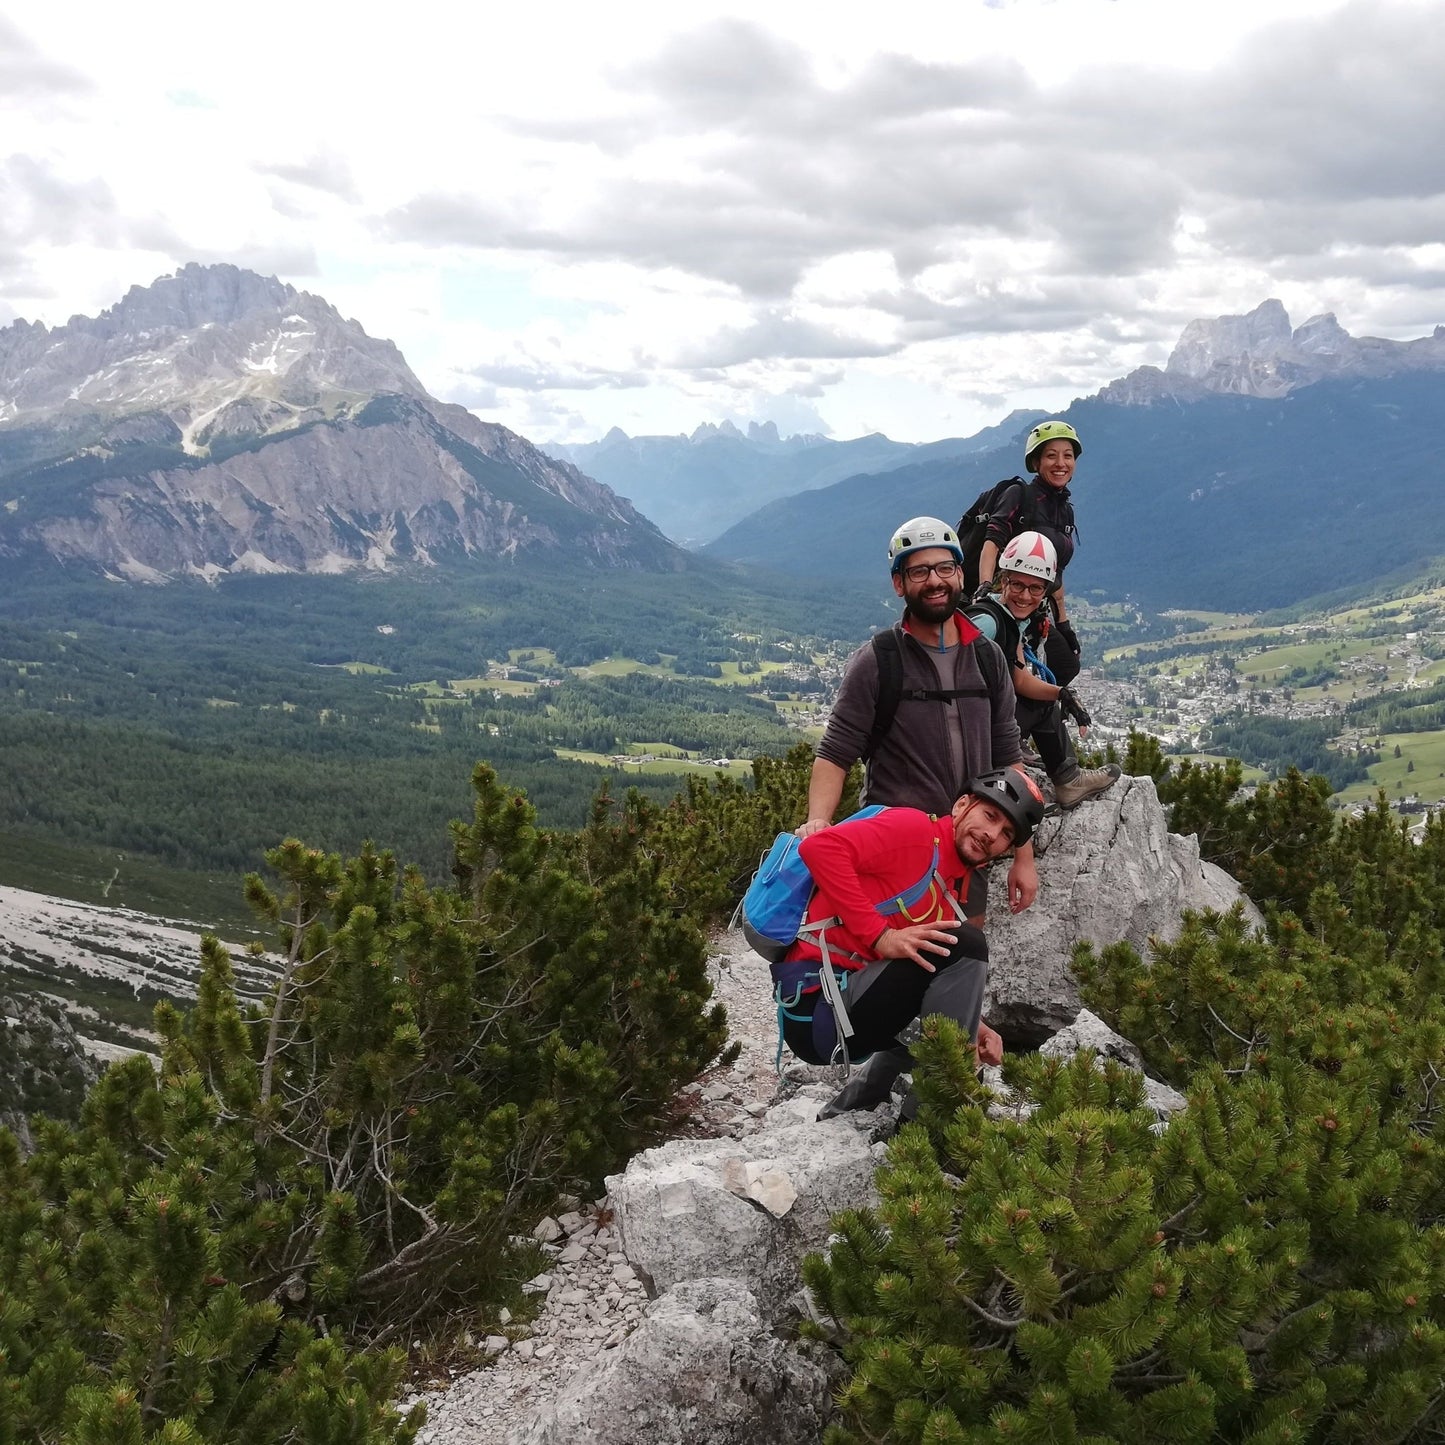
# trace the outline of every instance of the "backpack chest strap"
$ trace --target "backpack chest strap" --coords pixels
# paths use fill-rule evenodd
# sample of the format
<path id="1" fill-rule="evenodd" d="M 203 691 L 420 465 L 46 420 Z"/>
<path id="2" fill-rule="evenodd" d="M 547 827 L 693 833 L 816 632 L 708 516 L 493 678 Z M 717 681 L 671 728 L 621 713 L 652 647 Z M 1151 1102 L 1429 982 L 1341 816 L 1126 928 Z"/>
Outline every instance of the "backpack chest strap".
<path id="1" fill-rule="evenodd" d="M 946 702 L 961 698 L 986 698 L 992 695 L 987 687 L 970 687 L 954 689 L 917 689 L 903 688 L 900 693 L 900 700 L 917 701 L 937 701 Z"/>

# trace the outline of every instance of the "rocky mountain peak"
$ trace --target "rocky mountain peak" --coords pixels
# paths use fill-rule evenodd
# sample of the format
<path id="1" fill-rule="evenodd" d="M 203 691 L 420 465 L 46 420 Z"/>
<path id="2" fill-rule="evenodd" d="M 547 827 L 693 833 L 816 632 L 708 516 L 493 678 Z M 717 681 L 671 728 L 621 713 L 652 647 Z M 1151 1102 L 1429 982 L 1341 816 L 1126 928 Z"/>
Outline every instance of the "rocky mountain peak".
<path id="1" fill-rule="evenodd" d="M 1207 378 L 1218 367 L 1236 364 L 1246 358 L 1273 354 L 1289 343 L 1292 335 L 1288 314 L 1280 300 L 1270 298 L 1247 314 L 1195 320 L 1188 323 L 1167 363 L 1166 371 L 1200 379 Z"/>
<path id="2" fill-rule="evenodd" d="M 426 395 L 394 344 L 368 336 L 358 323 L 344 319 L 326 300 L 235 266 L 190 264 L 146 286 L 132 287 L 120 301 L 95 317 L 77 316 L 53 330 L 19 321 L 0 331 L 0 425 L 31 426 L 61 417 L 72 431 L 141 412 L 166 418 L 183 434 L 186 450 L 203 456 L 217 437 L 273 434 L 311 421 L 351 413 L 378 394 Z"/>
<path id="3" fill-rule="evenodd" d="M 1098 399 L 1120 405 L 1147 405 L 1160 400 L 1187 401 L 1218 393 L 1277 398 L 1327 377 L 1380 377 L 1408 371 L 1445 369 L 1445 327 L 1436 327 L 1432 335 L 1403 342 L 1351 335 L 1332 313 L 1316 314 L 1294 329 L 1283 303 L 1271 297 L 1246 314 L 1194 319 L 1185 326 L 1164 370 L 1145 365 L 1101 390 Z"/>
<path id="4" fill-rule="evenodd" d="M 1292 338 L 1294 345 L 1303 351 L 1326 355 L 1338 353 L 1349 347 L 1353 339 L 1339 323 L 1334 313 L 1322 313 L 1308 319 L 1294 331 Z"/>
<path id="5" fill-rule="evenodd" d="M 132 580 L 159 581 L 186 574 L 213 578 L 227 572 L 331 572 L 433 563 L 445 557 L 508 557 L 527 549 L 561 551 L 601 566 L 671 566 L 673 549 L 631 506 L 566 463 L 553 462 L 515 434 L 429 396 L 393 342 L 372 337 L 322 298 L 232 265 L 191 265 L 126 295 L 95 318 L 79 316 L 54 329 L 19 321 L 0 332 L 0 556 L 39 553 Z"/>
<path id="6" fill-rule="evenodd" d="M 133 286 L 120 301 L 95 318 L 74 317 L 69 324 L 96 334 L 113 335 L 170 330 L 188 331 L 207 324 L 228 325 L 256 312 L 272 312 L 288 305 L 298 296 L 296 289 L 274 277 L 265 277 L 230 264 L 205 265 L 189 262 L 173 275 L 160 278 L 147 286 Z"/>

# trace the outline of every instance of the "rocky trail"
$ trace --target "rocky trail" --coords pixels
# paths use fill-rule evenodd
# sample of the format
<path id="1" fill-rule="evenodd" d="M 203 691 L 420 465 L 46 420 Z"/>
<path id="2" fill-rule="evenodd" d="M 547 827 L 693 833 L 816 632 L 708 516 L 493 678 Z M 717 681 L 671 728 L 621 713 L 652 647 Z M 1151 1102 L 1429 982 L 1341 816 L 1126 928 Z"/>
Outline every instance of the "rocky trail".
<path id="1" fill-rule="evenodd" d="M 644 1283 L 623 1252 L 606 1197 L 539 1222 L 536 1233 L 553 1264 L 527 1286 L 546 1299 L 525 1335 L 489 1337 L 484 1343 L 491 1362 L 457 1377 L 446 1389 L 413 1395 L 406 1404 L 425 1401 L 428 1419 L 418 1439 L 428 1445 L 510 1445 L 539 1424 L 544 1410 L 582 1369 L 618 1347 L 641 1322 L 649 1302 Z M 783 1076 L 775 1070 L 776 1022 L 764 962 L 749 950 L 739 933 L 721 936 L 709 964 L 715 999 L 727 1007 L 731 1037 L 741 1045 L 739 1059 L 706 1075 L 686 1091 L 694 1103 L 688 1136 L 695 1139 L 739 1138 L 759 1131 L 772 1103 L 826 1077 L 828 1072 L 785 1060 Z"/>

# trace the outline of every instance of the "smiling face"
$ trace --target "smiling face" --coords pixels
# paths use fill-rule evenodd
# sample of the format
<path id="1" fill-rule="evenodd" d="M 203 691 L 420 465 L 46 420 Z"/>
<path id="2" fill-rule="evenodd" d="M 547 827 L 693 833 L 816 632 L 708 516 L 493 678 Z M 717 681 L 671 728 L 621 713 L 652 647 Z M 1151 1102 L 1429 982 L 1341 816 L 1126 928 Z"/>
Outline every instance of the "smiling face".
<path id="1" fill-rule="evenodd" d="M 928 624 L 941 624 L 957 610 L 963 588 L 963 574 L 953 550 L 943 547 L 917 549 L 906 554 L 892 578 L 896 593 L 904 599 L 911 615 Z M 941 566 L 944 576 L 937 571 Z"/>
<path id="2" fill-rule="evenodd" d="M 1004 605 L 1014 618 L 1022 620 L 1030 616 L 1040 605 L 1045 594 L 1047 584 L 1040 579 L 1019 572 L 1004 572 L 1000 578 L 1000 596 Z"/>
<path id="3" fill-rule="evenodd" d="M 1015 842 L 1012 820 L 998 806 L 973 794 L 966 794 L 958 799 L 952 811 L 955 846 L 961 859 L 970 865 L 980 866 L 1009 851 Z"/>
<path id="4" fill-rule="evenodd" d="M 1067 486 L 1073 477 L 1076 461 L 1073 442 L 1066 439 L 1056 439 L 1046 443 L 1034 456 L 1034 467 L 1040 479 L 1052 487 L 1061 488 Z"/>

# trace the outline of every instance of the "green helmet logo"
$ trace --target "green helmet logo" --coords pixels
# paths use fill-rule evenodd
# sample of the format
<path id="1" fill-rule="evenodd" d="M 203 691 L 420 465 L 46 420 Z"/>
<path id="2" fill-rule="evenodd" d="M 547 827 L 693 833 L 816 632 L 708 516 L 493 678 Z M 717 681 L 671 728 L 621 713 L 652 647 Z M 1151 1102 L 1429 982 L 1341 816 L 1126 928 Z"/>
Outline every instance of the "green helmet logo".
<path id="1" fill-rule="evenodd" d="M 1071 443 L 1075 459 L 1082 454 L 1082 445 L 1076 432 L 1072 426 L 1060 420 L 1049 420 L 1036 425 L 1028 436 L 1025 446 L 1025 465 L 1030 472 L 1034 471 L 1037 452 L 1048 442 L 1059 439 L 1067 440 Z"/>

